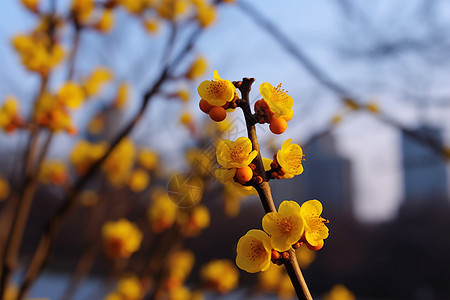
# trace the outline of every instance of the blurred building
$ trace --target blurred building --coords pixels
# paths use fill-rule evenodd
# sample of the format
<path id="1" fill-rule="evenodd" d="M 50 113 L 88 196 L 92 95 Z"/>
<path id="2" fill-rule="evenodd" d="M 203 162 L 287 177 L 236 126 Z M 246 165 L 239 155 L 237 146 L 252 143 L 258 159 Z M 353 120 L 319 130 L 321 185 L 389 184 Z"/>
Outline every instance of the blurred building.
<path id="1" fill-rule="evenodd" d="M 420 142 L 403 130 L 401 139 L 403 172 L 404 188 L 404 198 L 403 209 L 417 209 L 426 207 L 436 209 L 449 209 L 449 196 L 447 184 L 447 174 L 445 162 L 441 155 L 430 146 Z M 441 131 L 435 128 L 429 127 L 420 127 L 414 131 L 422 139 L 433 145 L 439 146 L 443 146 Z"/>
<path id="2" fill-rule="evenodd" d="M 304 172 L 300 175 L 288 180 L 276 180 L 271 183 L 272 189 L 275 195 L 275 199 L 280 202 L 285 199 L 293 199 L 301 203 L 307 200 L 314 199 L 318 199 L 323 203 L 325 212 L 329 212 L 347 214 L 352 214 L 352 193 L 351 170 L 351 164 L 350 160 L 344 157 L 337 151 L 335 137 L 331 134 L 326 134 L 315 140 L 304 148 L 305 159 L 304 164 Z"/>

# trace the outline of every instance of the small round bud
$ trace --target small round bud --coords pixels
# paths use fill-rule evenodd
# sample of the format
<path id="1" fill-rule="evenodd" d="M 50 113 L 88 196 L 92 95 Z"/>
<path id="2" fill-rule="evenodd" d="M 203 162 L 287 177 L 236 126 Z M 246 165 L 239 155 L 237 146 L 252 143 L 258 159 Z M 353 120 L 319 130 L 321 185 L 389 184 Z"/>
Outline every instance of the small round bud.
<path id="1" fill-rule="evenodd" d="M 202 99 L 201 99 L 199 103 L 199 107 L 203 112 L 208 114 L 209 112 L 213 107 L 213 106 L 209 104 L 206 100 Z"/>
<path id="2" fill-rule="evenodd" d="M 271 256 L 271 260 L 274 261 L 278 260 L 280 257 L 281 256 L 279 252 L 273 249 L 272 248 Z"/>
<path id="3" fill-rule="evenodd" d="M 221 122 L 222 121 L 226 118 L 226 111 L 223 107 L 217 106 L 213 106 L 209 112 L 209 114 L 211 119 L 217 122 Z"/>
<path id="4" fill-rule="evenodd" d="M 250 165 L 249 163 L 249 166 L 252 170 L 253 172 L 256 168 L 255 164 L 251 163 Z"/>
<path id="5" fill-rule="evenodd" d="M 283 260 L 288 260 L 290 256 L 289 253 L 289 252 L 286 251 L 282 253 L 282 256 Z"/>
<path id="6" fill-rule="evenodd" d="M 280 134 L 284 133 L 287 128 L 287 121 L 282 118 L 272 118 L 271 122 L 270 123 L 269 128 L 273 134 Z"/>
<path id="7" fill-rule="evenodd" d="M 236 172 L 236 178 L 240 183 L 244 184 L 250 180 L 253 176 L 253 170 L 248 166 L 243 166 L 245 167 L 238 168 Z"/>

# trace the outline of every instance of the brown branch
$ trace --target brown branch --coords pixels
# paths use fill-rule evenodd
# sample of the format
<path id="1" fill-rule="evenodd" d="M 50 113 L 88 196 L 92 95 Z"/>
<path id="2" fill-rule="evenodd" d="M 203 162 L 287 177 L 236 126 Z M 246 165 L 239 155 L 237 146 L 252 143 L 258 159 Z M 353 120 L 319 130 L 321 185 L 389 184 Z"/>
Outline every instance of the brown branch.
<path id="1" fill-rule="evenodd" d="M 252 184 L 257 191 L 264 209 L 266 213 L 277 212 L 273 199 L 270 187 L 263 164 L 256 133 L 254 118 L 251 112 L 250 106 L 249 95 L 252 83 L 256 80 L 252 78 L 243 78 L 243 82 L 234 83 L 240 90 L 243 102 L 240 106 L 243 110 L 246 123 L 248 136 L 252 143 L 253 147 L 258 153 L 257 157 L 253 161 L 256 167 L 255 170 L 256 176 L 261 176 L 262 180 L 260 183 Z M 297 261 L 294 248 L 289 250 L 289 260 L 284 265 L 297 295 L 298 299 L 312 300 L 312 298 Z"/>

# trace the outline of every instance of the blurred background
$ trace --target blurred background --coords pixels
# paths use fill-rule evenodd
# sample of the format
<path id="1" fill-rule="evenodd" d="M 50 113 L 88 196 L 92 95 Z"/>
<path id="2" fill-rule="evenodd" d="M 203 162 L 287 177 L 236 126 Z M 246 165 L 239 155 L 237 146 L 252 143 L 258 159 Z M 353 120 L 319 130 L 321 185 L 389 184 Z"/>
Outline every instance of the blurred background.
<path id="1" fill-rule="evenodd" d="M 202 265 L 214 259 L 234 260 L 237 240 L 250 229 L 260 229 L 264 211 L 258 198 L 227 195 L 209 167 L 201 164 L 202 159 L 189 159 L 193 149 L 201 156 L 213 152 L 217 137 L 233 140 L 247 134 L 241 110 L 227 114 L 227 130 L 218 129 L 198 107 L 197 85 L 211 77 L 214 69 L 223 77 L 234 82 L 248 76 L 256 79 L 251 95 L 252 103 L 261 98 L 257 87 L 264 82 L 282 86 L 294 99 L 294 116 L 285 133 L 276 137 L 265 124 L 256 126 L 262 155 L 271 158 L 288 137 L 304 148 L 304 173 L 291 179 L 270 181 L 276 205 L 289 198 L 300 203 L 318 198 L 324 206 L 323 216 L 329 220 L 330 237 L 303 273 L 314 297 L 331 297 L 329 291 L 340 283 L 354 295 L 330 299 L 450 299 L 450 249 L 449 170 L 450 148 L 450 33 L 450 3 L 444 0 L 302 1 L 238 0 L 217 5 L 214 21 L 206 26 L 194 24 L 190 15 L 179 21 L 150 16 L 155 28 L 142 21 L 143 17 L 120 6 L 114 8 L 114 27 L 106 33 L 90 28 L 82 30 L 78 43 L 74 38 L 79 29 L 69 24 L 58 29 L 58 41 L 67 49 L 78 46 L 72 77 L 81 81 L 97 66 L 107 67 L 115 76 L 106 87 L 81 108 L 70 113 L 72 122 L 77 126 L 78 133 L 54 132 L 45 157 L 64 162 L 68 182 L 79 179 L 73 153 L 81 139 L 91 143 L 112 142 L 140 111 L 144 96 L 158 79 L 165 64 L 177 60 L 177 53 L 186 53 L 170 70 L 172 76 L 152 98 L 144 113 L 130 133 L 136 153 L 146 148 L 157 157 L 157 167 L 147 169 L 150 179 L 140 191 L 133 191 L 129 184 L 113 185 L 99 171 L 83 186 L 105 202 L 98 211 L 82 203 L 67 216 L 58 236 L 51 262 L 30 291 L 30 296 L 59 299 L 66 289 L 81 257 L 98 237 L 97 228 L 106 221 L 126 216 L 144 231 L 144 242 L 138 258 L 123 269 L 133 271 L 150 259 L 164 238 L 151 232 L 146 211 L 157 189 L 172 190 L 169 183 L 175 174 L 201 173 L 202 204 L 209 210 L 209 226 L 184 240 L 184 247 L 194 252 L 196 263 L 187 285 L 196 287 Z M 15 35 L 32 31 L 42 19 L 17 0 L 4 0 L 0 5 L 0 100 L 12 94 L 18 99 L 25 120 L 32 115 L 42 78 L 24 67 L 11 42 Z M 66 198 L 65 186 L 46 182 L 41 177 L 28 218 L 14 281 L 20 282 L 48 221 L 62 206 Z M 12 134 L 0 132 L 0 176 L 9 183 L 11 192 L 0 204 L 3 227 L 8 223 L 8 205 L 23 188 L 23 166 L 30 131 L 21 129 Z M 100 299 L 95 290 L 109 277 L 113 263 L 97 249 L 87 278 L 74 295 L 74 299 Z M 210 299 L 263 299 L 256 287 L 258 276 L 239 270 L 239 287 L 228 295 L 206 294 Z M 52 72 L 46 88 L 56 91 L 65 81 L 71 64 L 69 59 L 61 62 Z M 44 11 L 68 15 L 72 1 L 42 1 L 38 6 Z M 186 72 L 198 57 L 204 58 L 209 66 L 202 75 L 186 79 Z M 128 85 L 126 106 L 112 111 L 111 104 L 118 99 L 118 88 L 124 82 Z M 42 149 L 50 132 L 43 130 L 36 149 Z M 100 130 L 91 121 L 100 119 Z M 128 154 L 117 153 L 119 162 Z M 1 239 L 5 245 L 8 228 Z"/>

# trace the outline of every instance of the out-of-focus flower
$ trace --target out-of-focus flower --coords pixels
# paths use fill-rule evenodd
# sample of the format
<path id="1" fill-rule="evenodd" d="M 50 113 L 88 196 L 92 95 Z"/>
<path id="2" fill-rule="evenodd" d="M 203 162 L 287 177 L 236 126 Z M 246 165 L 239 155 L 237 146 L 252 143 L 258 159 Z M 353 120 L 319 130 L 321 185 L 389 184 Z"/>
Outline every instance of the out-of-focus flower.
<path id="1" fill-rule="evenodd" d="M 356 110 L 360 109 L 360 105 L 353 99 L 349 98 L 345 98 L 343 99 L 342 99 L 347 107 L 352 110 Z"/>
<path id="2" fill-rule="evenodd" d="M 159 233 L 169 228 L 174 224 L 176 215 L 178 210 L 177 206 L 175 205 L 165 191 L 161 191 L 157 190 L 152 193 L 152 202 L 148 210 L 148 218 L 152 229 L 155 233 Z"/>
<path id="3" fill-rule="evenodd" d="M 206 58 L 205 57 L 200 55 L 195 59 L 186 73 L 185 77 L 190 80 L 194 80 L 204 75 L 208 67 L 208 63 Z"/>
<path id="4" fill-rule="evenodd" d="M 274 249 L 278 251 L 286 251 L 290 249 L 292 245 L 299 241 L 303 234 L 305 229 L 304 221 L 302 217 L 300 205 L 294 201 L 284 201 L 280 204 L 278 212 L 269 212 L 263 217 L 262 224 L 263 228 L 270 236 L 271 243 Z"/>
<path id="5" fill-rule="evenodd" d="M 17 286 L 13 284 L 8 284 L 5 291 L 4 300 L 16 300 L 19 293 L 19 290 Z"/>
<path id="6" fill-rule="evenodd" d="M 118 3 L 124 7 L 128 12 L 134 14 L 138 14 L 142 13 L 145 8 L 145 1 L 141 0 L 118 0 Z"/>
<path id="7" fill-rule="evenodd" d="M 380 108 L 378 104 L 374 102 L 371 102 L 366 105 L 367 110 L 374 114 L 376 114 L 380 113 Z"/>
<path id="8" fill-rule="evenodd" d="M 77 20 L 79 22 L 86 22 L 91 15 L 95 7 L 95 4 L 93 0 L 73 0 L 72 3 L 71 10 L 73 15 Z"/>
<path id="9" fill-rule="evenodd" d="M 236 263 L 238 267 L 250 273 L 255 273 L 261 271 L 265 271 L 269 269 L 271 262 L 271 255 L 272 247 L 270 238 L 264 231 L 254 229 L 249 231 L 243 236 L 239 240 L 237 246 L 237 252 Z"/>
<path id="10" fill-rule="evenodd" d="M 302 163 L 303 159 L 303 153 L 302 149 L 299 145 L 295 144 L 291 144 L 292 139 L 287 139 L 282 145 L 281 149 L 277 153 L 277 160 L 282 169 L 286 174 L 282 178 L 291 178 L 302 173 L 303 171 L 303 167 Z"/>
<path id="11" fill-rule="evenodd" d="M 85 140 L 81 140 L 81 141 L 77 143 L 72 151 L 70 159 L 76 170 L 81 176 L 88 170 L 90 166 L 102 157 L 106 151 L 108 146 L 106 142 L 92 143 L 92 144 Z"/>
<path id="12" fill-rule="evenodd" d="M 221 106 L 233 100 L 236 90 L 233 84 L 229 80 L 225 80 L 221 79 L 217 71 L 218 70 L 214 70 L 214 80 L 208 80 L 204 81 L 198 86 L 198 90 L 199 96 L 213 106 Z"/>
<path id="13" fill-rule="evenodd" d="M 192 148 L 194 149 L 189 149 L 186 153 L 187 161 L 191 167 L 195 170 L 195 173 L 204 176 L 211 174 L 213 174 L 215 170 L 216 160 L 214 155 L 211 155 L 211 153 L 197 148 Z"/>
<path id="14" fill-rule="evenodd" d="M 238 286 L 239 276 L 239 272 L 231 261 L 223 259 L 217 259 L 219 260 L 214 260 L 208 263 L 201 268 L 201 277 L 208 287 L 212 288 L 220 293 L 225 294 L 236 288 Z"/>
<path id="15" fill-rule="evenodd" d="M 83 83 L 83 87 L 87 96 L 90 97 L 97 96 L 100 92 L 101 89 L 108 81 L 112 80 L 114 76 L 112 72 L 108 69 L 104 67 L 99 67 L 95 69 L 94 69 L 92 73 L 85 79 Z"/>
<path id="16" fill-rule="evenodd" d="M 354 294 L 342 284 L 338 284 L 333 286 L 331 290 L 322 298 L 325 300 L 355 300 L 356 298 Z"/>
<path id="17" fill-rule="evenodd" d="M 4 130 L 8 133 L 14 132 L 16 129 L 24 123 L 22 116 L 20 115 L 19 104 L 17 99 L 11 96 L 7 96 L 3 104 L 0 108 L 0 128 Z"/>
<path id="18" fill-rule="evenodd" d="M 44 92 L 36 102 L 33 111 L 35 120 L 39 125 L 47 127 L 52 132 L 66 131 L 69 133 L 76 133 L 76 128 L 72 121 L 67 107 L 57 100 L 56 96 L 53 95 L 48 92 Z"/>
<path id="19" fill-rule="evenodd" d="M 99 194 L 94 191 L 90 190 L 86 190 L 82 192 L 80 196 L 80 204 L 85 207 L 91 207 L 97 205 L 99 201 Z"/>
<path id="20" fill-rule="evenodd" d="M 173 21 L 177 20 L 179 18 L 188 10 L 190 2 L 186 0 L 161 0 L 159 4 L 156 8 L 156 10 L 158 14 L 161 18 Z"/>
<path id="21" fill-rule="evenodd" d="M 98 21 L 94 26 L 95 29 L 102 33 L 107 33 L 111 31 L 114 25 L 114 11 L 111 9 L 105 9 L 102 13 L 101 17 Z"/>
<path id="22" fill-rule="evenodd" d="M 213 24 L 216 18 L 216 8 L 215 6 L 205 2 L 200 2 L 198 2 L 203 4 L 201 4 L 196 6 L 197 12 L 196 17 L 201 27 L 205 28 Z"/>
<path id="23" fill-rule="evenodd" d="M 131 254 L 135 252 L 139 249 L 143 236 L 136 224 L 132 223 L 126 219 L 123 218 L 117 221 L 109 221 L 104 224 L 102 228 L 102 236 L 104 241 L 105 249 L 107 256 L 114 259 L 119 258 L 127 258 L 131 256 Z"/>
<path id="24" fill-rule="evenodd" d="M 133 275 L 127 275 L 119 280 L 118 284 L 116 289 L 105 297 L 105 300 L 141 300 L 143 296 L 143 290 L 142 285 L 140 281 L 137 276 Z"/>
<path id="25" fill-rule="evenodd" d="M 190 98 L 190 93 L 188 89 L 184 88 L 180 88 L 176 93 L 176 97 L 182 100 L 182 102 L 188 102 Z"/>
<path id="26" fill-rule="evenodd" d="M 186 126 L 188 126 L 192 124 L 193 122 L 193 118 L 191 114 L 187 112 L 185 112 L 181 114 L 180 119 L 180 123 Z"/>
<path id="27" fill-rule="evenodd" d="M 150 177 L 148 173 L 143 169 L 140 168 L 133 171 L 128 181 L 128 186 L 130 190 L 136 193 L 142 192 L 142 191 L 146 189 L 149 184 L 150 180 Z"/>
<path id="28" fill-rule="evenodd" d="M 305 269 L 309 267 L 316 257 L 316 253 L 308 248 L 309 247 L 300 247 L 294 252 L 296 252 L 296 256 L 299 264 L 302 269 Z"/>
<path id="29" fill-rule="evenodd" d="M 195 205 L 190 212 L 186 212 L 180 211 L 180 212 L 177 218 L 178 222 L 182 227 L 183 232 L 187 236 L 195 236 L 199 235 L 201 231 L 209 226 L 210 222 L 210 214 L 208 209 L 203 205 Z"/>
<path id="30" fill-rule="evenodd" d="M 171 287 L 177 286 L 181 286 L 182 284 L 187 278 L 191 272 L 195 262 L 195 256 L 191 251 L 187 250 L 183 250 L 174 253 L 170 257 L 168 262 L 169 274 L 169 279 Z"/>
<path id="31" fill-rule="evenodd" d="M 48 36 L 44 34 L 25 35 L 21 34 L 14 37 L 12 42 L 14 47 L 20 56 L 22 63 L 28 70 L 37 72 L 43 76 L 46 76 L 53 67 L 60 63 L 64 56 L 64 52 L 61 46 L 57 43 L 52 42 Z"/>
<path id="32" fill-rule="evenodd" d="M 144 168 L 150 171 L 154 169 L 157 166 L 158 162 L 158 156 L 157 152 L 154 151 L 149 149 L 141 149 L 138 154 L 138 164 Z"/>
<path id="33" fill-rule="evenodd" d="M 286 92 L 282 89 L 280 83 L 277 87 L 273 87 L 270 83 L 264 82 L 259 87 L 259 91 L 263 97 L 264 101 L 266 102 L 269 107 L 270 111 L 274 114 L 273 116 L 277 118 L 290 119 L 293 114 L 292 110 L 294 101 L 292 97 L 286 94 Z"/>
<path id="34" fill-rule="evenodd" d="M 38 12 L 39 0 L 21 0 L 21 3 L 28 9 L 33 12 Z"/>
<path id="35" fill-rule="evenodd" d="M 280 281 L 284 273 L 284 266 L 279 266 L 275 264 L 270 264 L 270 266 L 267 271 L 258 273 L 258 287 L 260 291 L 267 292 L 276 293 L 278 290 L 281 282 Z"/>
<path id="36" fill-rule="evenodd" d="M 185 286 L 178 286 L 170 290 L 169 291 L 167 297 L 162 297 L 163 299 L 172 300 L 191 300 L 191 291 Z"/>
<path id="37" fill-rule="evenodd" d="M 79 85 L 72 81 L 68 81 L 60 88 L 56 95 L 56 100 L 58 101 L 63 105 L 68 107 L 72 109 L 75 109 L 79 107 L 83 101 L 85 97 L 84 91 L 83 90 Z"/>
<path id="38" fill-rule="evenodd" d="M 45 160 L 42 165 L 39 174 L 39 178 L 42 182 L 47 184 L 62 185 L 66 182 L 68 177 L 68 173 L 66 164 L 62 161 L 56 160 Z"/>
<path id="39" fill-rule="evenodd" d="M 0 201 L 2 201 L 6 199 L 9 196 L 10 192 L 10 188 L 9 184 L 7 180 L 1 176 L 0 177 Z"/>
<path id="40" fill-rule="evenodd" d="M 301 209 L 301 213 L 305 221 L 305 236 L 306 242 L 312 246 L 316 246 L 322 241 L 327 238 L 329 234 L 329 230 L 325 225 L 328 221 L 320 216 L 323 210 L 322 204 L 317 200 L 310 200 L 302 204 Z"/>
<path id="41" fill-rule="evenodd" d="M 193 175 L 178 174 L 172 177 L 168 183 L 168 187 L 169 195 L 171 199 L 177 206 L 182 207 L 191 207 L 197 204 L 201 201 L 203 194 L 204 186 L 204 182 L 199 176 Z"/>
<path id="42" fill-rule="evenodd" d="M 130 85 L 126 82 L 122 82 L 119 86 L 118 90 L 117 91 L 116 97 L 113 103 L 113 106 L 118 109 L 123 109 L 126 105 L 127 104 L 130 92 Z"/>
<path id="43" fill-rule="evenodd" d="M 135 146 L 133 141 L 129 138 L 124 138 L 113 150 L 102 165 L 102 169 L 105 173 L 108 180 L 111 184 L 117 187 L 120 187 L 124 185 L 129 177 L 132 168 L 134 163 L 135 153 Z"/>
<path id="44" fill-rule="evenodd" d="M 232 141 L 225 139 L 221 141 L 217 147 L 216 151 L 217 161 L 225 168 L 238 168 L 248 166 L 253 160 L 257 155 L 257 151 L 252 149 L 252 144 L 249 138 L 245 137 L 239 137 L 236 141 Z"/>
<path id="45" fill-rule="evenodd" d="M 145 19 L 144 22 L 144 26 L 147 32 L 151 34 L 155 34 L 159 29 L 159 21 L 155 19 Z"/>

